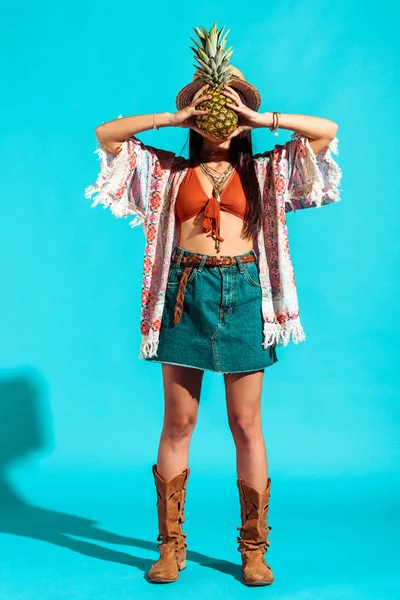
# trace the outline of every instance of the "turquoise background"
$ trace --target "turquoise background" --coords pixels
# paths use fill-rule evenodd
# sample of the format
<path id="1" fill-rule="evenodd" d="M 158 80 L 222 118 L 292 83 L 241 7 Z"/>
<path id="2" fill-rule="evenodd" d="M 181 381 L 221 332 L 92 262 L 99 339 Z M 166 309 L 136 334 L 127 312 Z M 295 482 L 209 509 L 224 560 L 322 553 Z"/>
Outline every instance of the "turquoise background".
<path id="1" fill-rule="evenodd" d="M 3 84 L 0 145 L 2 160 L 1 194 L 0 495 L 0 600 L 176 598 L 180 593 L 193 599 L 261 597 L 283 600 L 400 599 L 398 571 L 399 497 L 399 317 L 398 155 L 399 89 L 398 4 L 387 2 L 282 1 L 278 3 L 206 2 L 181 6 L 169 3 L 98 2 L 21 3 L 2 7 Z M 277 579 L 271 588 L 248 589 L 241 584 L 236 538 L 239 519 L 234 446 L 227 422 L 222 376 L 205 373 L 198 424 L 191 445 L 186 529 L 189 544 L 188 567 L 174 585 L 152 586 L 143 577 L 157 556 L 156 496 L 151 473 L 162 425 L 163 403 L 160 365 L 138 360 L 141 278 L 144 234 L 100 207 L 92 210 L 83 190 L 97 178 L 95 126 L 118 116 L 175 110 L 175 95 L 193 76 L 189 36 L 196 25 L 211 27 L 213 21 L 232 29 L 228 39 L 235 49 L 233 62 L 262 93 L 262 110 L 328 117 L 339 124 L 339 163 L 343 171 L 341 203 L 288 215 L 289 234 L 306 342 L 278 349 L 279 363 L 264 374 L 263 423 L 272 481 L 269 560 Z M 143 142 L 181 153 L 188 131 L 166 128 L 139 134 Z M 290 131 L 255 131 L 254 152 L 263 151 L 290 139 Z"/>

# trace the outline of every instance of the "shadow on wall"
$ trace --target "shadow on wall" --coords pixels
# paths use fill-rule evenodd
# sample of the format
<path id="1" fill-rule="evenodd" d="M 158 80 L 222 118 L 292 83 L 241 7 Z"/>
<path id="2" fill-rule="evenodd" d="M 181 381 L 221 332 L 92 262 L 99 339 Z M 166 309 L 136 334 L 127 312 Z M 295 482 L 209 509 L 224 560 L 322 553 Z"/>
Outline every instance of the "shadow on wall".
<path id="1" fill-rule="evenodd" d="M 154 560 L 140 557 L 107 548 L 89 541 L 78 540 L 71 536 L 75 536 L 105 543 L 133 546 L 158 553 L 158 543 L 112 533 L 96 526 L 97 521 L 77 516 L 46 509 L 31 504 L 16 490 L 11 478 L 11 469 L 19 462 L 33 454 L 49 454 L 54 448 L 51 431 L 51 417 L 45 383 L 36 370 L 26 369 L 13 373 L 0 371 L 0 533 L 40 540 L 65 548 L 96 559 L 128 565 L 147 573 Z M 232 576 L 240 581 L 240 572 L 238 566 L 230 562 L 210 557 L 194 551 L 188 551 L 188 559 Z"/>
<path id="2" fill-rule="evenodd" d="M 34 454 L 50 453 L 53 445 L 49 433 L 45 431 L 45 422 L 51 423 L 50 415 L 46 414 L 45 398 L 47 395 L 43 381 L 35 370 L 30 369 L 22 370 L 16 372 L 14 376 L 10 376 L 10 372 L 0 371 L 0 508 L 11 507 L 22 501 L 20 496 L 12 486 L 9 474 L 10 467 Z"/>

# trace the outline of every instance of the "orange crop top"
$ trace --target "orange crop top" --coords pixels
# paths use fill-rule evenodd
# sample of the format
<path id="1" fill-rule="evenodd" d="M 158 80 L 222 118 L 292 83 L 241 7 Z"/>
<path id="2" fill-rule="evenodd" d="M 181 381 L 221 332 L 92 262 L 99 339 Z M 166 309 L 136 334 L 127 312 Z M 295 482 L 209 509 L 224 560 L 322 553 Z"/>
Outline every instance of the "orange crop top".
<path id="1" fill-rule="evenodd" d="M 220 204 L 215 197 L 208 198 L 204 190 L 195 168 L 189 168 L 184 178 L 179 187 L 178 194 L 176 199 L 175 208 L 176 222 L 180 224 L 185 221 L 198 214 L 204 210 L 203 231 L 209 231 L 208 237 L 225 241 L 218 234 L 218 229 L 220 222 L 220 209 L 231 213 L 244 220 L 246 208 L 246 198 L 239 175 L 236 170 L 232 174 L 220 195 Z"/>

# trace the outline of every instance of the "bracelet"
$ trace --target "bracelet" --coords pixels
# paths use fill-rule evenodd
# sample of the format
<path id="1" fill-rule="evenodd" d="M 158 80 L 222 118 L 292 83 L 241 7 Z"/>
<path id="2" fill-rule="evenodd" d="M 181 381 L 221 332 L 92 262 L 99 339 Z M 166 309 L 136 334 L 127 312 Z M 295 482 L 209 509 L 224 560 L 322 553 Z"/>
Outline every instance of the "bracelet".
<path id="1" fill-rule="evenodd" d="M 277 130 L 279 126 L 279 118 L 281 115 L 281 113 L 279 112 L 273 112 L 273 123 L 270 127 L 270 131 L 272 132 L 276 131 L 277 132 L 273 135 L 277 136 L 278 134 Z"/>
<path id="2" fill-rule="evenodd" d="M 155 119 L 155 114 L 159 114 L 157 113 L 153 113 L 153 129 L 159 130 L 158 129 L 160 128 L 156 126 Z"/>

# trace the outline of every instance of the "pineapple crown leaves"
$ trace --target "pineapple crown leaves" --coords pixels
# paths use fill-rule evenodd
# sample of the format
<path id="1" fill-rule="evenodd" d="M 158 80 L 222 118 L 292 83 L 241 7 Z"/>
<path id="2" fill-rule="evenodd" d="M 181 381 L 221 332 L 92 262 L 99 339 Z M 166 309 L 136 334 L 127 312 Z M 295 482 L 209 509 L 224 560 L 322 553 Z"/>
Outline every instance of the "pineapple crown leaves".
<path id="1" fill-rule="evenodd" d="M 193 51 L 198 65 L 193 65 L 195 68 L 200 70 L 200 75 L 203 80 L 212 85 L 222 85 L 230 80 L 231 71 L 229 61 L 233 53 L 232 46 L 227 49 L 225 47 L 228 34 L 230 30 L 224 33 L 225 26 L 218 31 L 215 21 L 209 33 L 202 25 L 200 29 L 195 26 L 194 30 L 200 41 L 200 43 L 194 39 L 190 38 L 197 47 L 190 47 Z"/>

